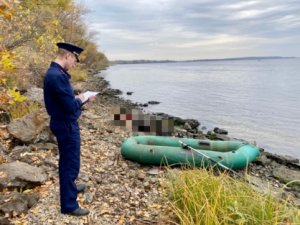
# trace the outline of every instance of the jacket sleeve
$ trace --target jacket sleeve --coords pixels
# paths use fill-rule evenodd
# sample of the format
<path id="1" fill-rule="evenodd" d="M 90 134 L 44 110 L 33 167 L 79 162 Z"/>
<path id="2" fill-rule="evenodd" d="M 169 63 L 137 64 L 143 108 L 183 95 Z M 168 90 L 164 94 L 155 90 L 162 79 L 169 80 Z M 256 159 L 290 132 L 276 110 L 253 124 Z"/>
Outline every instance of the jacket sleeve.
<path id="1" fill-rule="evenodd" d="M 57 100 L 59 105 L 61 106 L 64 111 L 70 113 L 75 112 L 82 109 L 81 108 L 82 103 L 81 100 L 79 98 L 75 98 L 75 96 L 73 92 L 73 90 L 69 82 L 70 81 L 66 79 L 62 76 L 56 76 L 56 78 L 52 84 L 56 96 L 56 100 Z"/>

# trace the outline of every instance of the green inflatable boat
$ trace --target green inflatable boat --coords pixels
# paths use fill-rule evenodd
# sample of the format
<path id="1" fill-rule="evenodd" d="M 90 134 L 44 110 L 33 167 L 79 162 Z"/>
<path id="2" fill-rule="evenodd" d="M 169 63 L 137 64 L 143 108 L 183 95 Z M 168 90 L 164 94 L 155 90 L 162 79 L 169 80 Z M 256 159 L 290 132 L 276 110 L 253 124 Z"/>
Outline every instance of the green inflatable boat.
<path id="1" fill-rule="evenodd" d="M 143 164 L 160 165 L 177 165 L 206 166 L 215 166 L 219 167 L 216 162 L 217 162 L 231 169 L 239 169 L 245 167 L 259 155 L 259 150 L 257 147 L 243 143 L 239 141 L 217 141 L 201 140 L 185 138 L 164 137 L 160 136 L 132 136 L 123 142 L 121 149 L 121 153 L 126 159 Z"/>

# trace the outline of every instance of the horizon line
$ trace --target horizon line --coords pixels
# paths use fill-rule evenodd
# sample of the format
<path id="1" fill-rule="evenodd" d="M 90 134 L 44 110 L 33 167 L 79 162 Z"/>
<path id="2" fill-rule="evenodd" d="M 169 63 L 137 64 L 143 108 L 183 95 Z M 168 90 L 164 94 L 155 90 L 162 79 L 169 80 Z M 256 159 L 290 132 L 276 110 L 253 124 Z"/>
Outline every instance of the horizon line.
<path id="1" fill-rule="evenodd" d="M 137 59 L 125 60 L 121 59 L 115 60 L 108 60 L 111 62 L 135 62 L 133 61 L 142 62 L 183 62 L 202 61 L 212 61 L 231 60 L 237 60 L 258 59 L 278 59 L 283 58 L 281 59 L 287 58 L 285 59 L 292 58 L 300 58 L 296 56 L 246 56 L 244 57 L 232 57 L 228 58 L 204 59 L 199 59 L 179 60 L 163 59 L 159 60 L 147 59 Z"/>

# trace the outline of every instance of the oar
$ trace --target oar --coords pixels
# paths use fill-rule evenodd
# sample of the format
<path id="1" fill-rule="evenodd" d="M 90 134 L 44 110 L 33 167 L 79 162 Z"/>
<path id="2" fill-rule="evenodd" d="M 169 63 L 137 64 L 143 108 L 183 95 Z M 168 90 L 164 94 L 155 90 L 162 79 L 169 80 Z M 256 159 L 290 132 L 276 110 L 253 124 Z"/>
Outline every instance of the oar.
<path id="1" fill-rule="evenodd" d="M 203 153 L 202 152 L 195 149 L 187 144 L 186 144 L 180 140 L 179 139 L 179 143 L 184 147 L 182 148 L 188 148 L 186 149 L 192 150 L 197 153 L 214 163 L 218 165 L 224 169 L 230 172 L 236 176 L 249 183 L 257 187 L 258 187 L 258 185 L 248 180 L 243 176 L 240 175 L 240 174 L 226 166 L 219 162 L 213 159 L 207 155 Z"/>
<path id="2" fill-rule="evenodd" d="M 179 139 L 179 143 L 184 147 L 182 148 L 188 148 L 186 149 L 192 150 L 197 153 L 204 157 L 210 161 L 218 165 L 224 169 L 231 172 L 236 175 L 240 175 L 238 173 L 228 167 L 213 159 L 207 155 L 203 153 L 202 152 L 197 150 L 186 144 L 180 140 Z"/>

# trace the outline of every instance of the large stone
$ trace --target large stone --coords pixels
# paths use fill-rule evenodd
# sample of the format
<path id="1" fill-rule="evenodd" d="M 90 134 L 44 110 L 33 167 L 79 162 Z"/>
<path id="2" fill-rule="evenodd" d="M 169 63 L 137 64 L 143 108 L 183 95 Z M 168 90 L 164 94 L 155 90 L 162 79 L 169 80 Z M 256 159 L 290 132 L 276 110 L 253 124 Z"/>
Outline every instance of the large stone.
<path id="1" fill-rule="evenodd" d="M 38 199 L 37 195 L 31 194 L 27 194 L 15 192 L 11 192 L 0 196 L 0 211 L 4 214 L 8 213 L 8 214 L 16 216 L 27 212 L 33 205 L 37 203 Z"/>
<path id="2" fill-rule="evenodd" d="M 14 147 L 9 155 L 13 161 L 20 161 L 26 163 L 32 166 L 37 159 L 37 152 L 33 153 L 31 151 L 29 147 L 27 146 L 17 146 L 15 147 Z"/>
<path id="3" fill-rule="evenodd" d="M 44 105 L 43 93 L 43 89 L 36 87 L 31 87 L 31 88 L 27 90 L 26 96 L 27 96 L 29 100 L 37 102 L 41 105 Z"/>
<path id="4" fill-rule="evenodd" d="M 12 224 L 9 220 L 8 218 L 4 218 L 0 217 L 0 225 L 11 225 Z"/>
<path id="5" fill-rule="evenodd" d="M 188 131 L 191 130 L 192 130 L 192 128 L 189 123 L 186 122 L 183 127 L 184 129 Z"/>
<path id="6" fill-rule="evenodd" d="M 274 154 L 267 152 L 265 152 L 265 155 L 270 159 L 274 160 L 279 163 L 282 164 L 287 165 L 291 164 L 295 164 L 299 163 L 299 159 L 289 156 L 285 155 L 280 155 Z"/>
<path id="7" fill-rule="evenodd" d="M 296 190 L 299 190 L 300 192 L 300 172 L 295 170 L 288 169 L 287 167 L 283 166 L 276 168 L 273 171 L 273 176 L 281 182 L 285 184 L 288 184 L 288 187 L 290 187 Z"/>
<path id="8" fill-rule="evenodd" d="M 252 163 L 255 163 L 259 165 L 266 166 L 270 165 L 272 161 L 268 158 L 267 157 L 267 156 L 263 154 L 261 155 L 255 159 L 256 160 Z"/>
<path id="9" fill-rule="evenodd" d="M 5 188 L 22 188 L 33 187 L 39 185 L 43 183 L 47 180 L 47 177 L 43 170 L 43 169 L 21 162 L 15 161 L 17 162 L 7 163 L 0 165 L 0 191 L 4 189 Z"/>
<path id="10" fill-rule="evenodd" d="M 20 119 L 12 121 L 8 126 L 7 128 L 10 134 L 14 137 L 20 140 L 24 143 L 30 143 L 42 141 L 44 142 L 52 140 L 51 139 L 51 133 L 49 127 L 49 117 L 47 113 L 43 107 L 42 109 L 41 109 L 26 116 Z"/>
<path id="11" fill-rule="evenodd" d="M 186 119 L 185 122 L 189 124 L 192 130 L 193 129 L 197 129 L 200 124 L 198 120 L 192 119 Z"/>
<path id="12" fill-rule="evenodd" d="M 215 127 L 214 130 L 215 133 L 218 134 L 227 135 L 228 133 L 228 131 L 224 129 L 221 129 L 217 127 Z"/>

